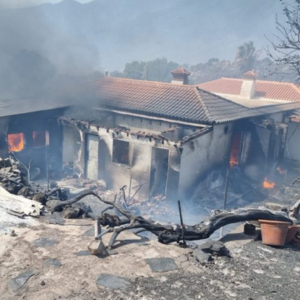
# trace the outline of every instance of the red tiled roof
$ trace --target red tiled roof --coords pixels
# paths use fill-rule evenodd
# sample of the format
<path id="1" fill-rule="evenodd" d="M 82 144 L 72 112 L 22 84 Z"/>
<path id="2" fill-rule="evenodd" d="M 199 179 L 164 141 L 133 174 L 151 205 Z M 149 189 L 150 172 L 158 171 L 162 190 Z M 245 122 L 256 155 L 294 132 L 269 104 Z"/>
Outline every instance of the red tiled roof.
<path id="1" fill-rule="evenodd" d="M 102 106 L 111 109 L 115 109 L 154 116 L 167 118 L 196 123 L 205 124 L 221 123 L 254 116 L 263 114 L 254 109 L 251 109 L 205 91 L 196 86 L 186 85 L 178 85 L 167 83 L 120 78 L 105 77 L 95 82 L 96 92 L 96 96 Z"/>
<path id="2" fill-rule="evenodd" d="M 264 98 L 278 100 L 296 101 L 300 101 L 300 88 L 296 85 L 292 83 L 270 81 L 256 80 L 256 90 L 255 97 L 260 98 Z M 223 94 L 240 95 L 243 79 L 231 78 L 222 78 L 204 83 L 197 85 L 201 88 L 207 91 L 215 93 Z"/>

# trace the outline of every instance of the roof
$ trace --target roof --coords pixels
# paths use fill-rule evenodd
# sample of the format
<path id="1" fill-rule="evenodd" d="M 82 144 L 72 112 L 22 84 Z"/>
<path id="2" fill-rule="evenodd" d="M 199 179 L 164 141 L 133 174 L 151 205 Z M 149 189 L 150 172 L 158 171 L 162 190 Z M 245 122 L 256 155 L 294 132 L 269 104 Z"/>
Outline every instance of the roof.
<path id="1" fill-rule="evenodd" d="M 211 124 L 228 122 L 244 118 L 257 116 L 264 114 L 257 110 L 251 109 L 219 96 L 205 91 L 196 86 L 188 85 L 178 85 L 167 83 L 119 78 L 105 77 L 98 80 L 93 84 L 96 89 L 96 96 L 101 102 L 101 106 L 107 108 L 160 117 L 202 124 Z"/>
<path id="2" fill-rule="evenodd" d="M 256 110 L 260 111 L 261 113 L 268 114 L 272 114 L 282 112 L 291 111 L 296 109 L 300 109 L 300 102 L 285 102 L 287 103 L 282 103 L 275 105 L 267 105 L 259 107 L 256 107 Z"/>
<path id="3" fill-rule="evenodd" d="M 300 88 L 296 84 L 292 83 L 271 81 L 256 80 L 256 89 L 255 98 L 262 98 L 279 100 L 296 101 L 300 101 Z M 197 85 L 201 88 L 207 91 L 220 94 L 240 95 L 243 79 L 235 78 L 222 78 Z"/>
<path id="4" fill-rule="evenodd" d="M 73 104 L 69 101 L 70 102 L 64 101 L 44 101 L 41 99 L 34 99 L 21 98 L 17 99 L 0 99 L 0 117 L 2 117 L 22 114 L 35 112 L 55 109 L 67 107 L 72 105 Z"/>

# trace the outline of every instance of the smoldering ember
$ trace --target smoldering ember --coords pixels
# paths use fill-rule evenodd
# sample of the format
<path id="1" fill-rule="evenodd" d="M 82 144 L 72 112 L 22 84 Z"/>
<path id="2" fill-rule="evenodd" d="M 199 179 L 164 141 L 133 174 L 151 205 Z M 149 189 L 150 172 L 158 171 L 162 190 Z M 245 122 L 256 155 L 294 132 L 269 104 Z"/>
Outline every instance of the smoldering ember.
<path id="1" fill-rule="evenodd" d="M 250 2 L 230 0 L 196 1 L 140 1 L 101 0 L 85 1 L 48 1 L 16 1 L 6 4 L 0 1 L 0 237 L 0 299 L 299 299 L 300 249 L 300 108 L 299 64 L 300 1 L 254 0 Z M 182 63 L 168 61 L 166 56 Z"/>

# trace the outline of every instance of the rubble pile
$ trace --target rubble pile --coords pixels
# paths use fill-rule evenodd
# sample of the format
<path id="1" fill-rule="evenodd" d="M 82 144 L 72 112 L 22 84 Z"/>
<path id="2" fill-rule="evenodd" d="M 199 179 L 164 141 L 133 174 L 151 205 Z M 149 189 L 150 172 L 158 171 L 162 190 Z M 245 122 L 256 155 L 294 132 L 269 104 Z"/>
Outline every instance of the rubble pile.
<path id="1" fill-rule="evenodd" d="M 14 195 L 21 195 L 28 199 L 34 200 L 44 204 L 49 200 L 64 200 L 68 199 L 68 189 L 61 189 L 57 187 L 56 183 L 51 183 L 49 190 L 41 185 L 29 181 L 26 175 L 27 173 L 23 166 L 18 162 L 10 158 L 4 159 L 0 158 L 0 186 L 10 193 Z"/>
<path id="2" fill-rule="evenodd" d="M 223 242 L 219 241 L 207 240 L 206 242 L 200 245 L 196 246 L 190 254 L 194 260 L 203 265 L 213 262 L 215 257 L 221 256 L 225 256 L 230 257 L 230 253 L 228 249 L 226 247 Z"/>
<path id="3" fill-rule="evenodd" d="M 158 195 L 153 197 L 149 199 L 133 199 L 129 202 L 129 206 L 131 210 L 135 211 L 135 213 L 145 216 L 149 216 L 158 220 L 162 219 L 166 221 L 166 220 L 171 221 L 174 217 L 178 218 L 178 208 L 170 205 L 175 203 L 169 203 L 166 201 L 166 197 L 162 195 Z"/>
<path id="4" fill-rule="evenodd" d="M 89 190 L 101 191 L 101 192 L 106 190 L 106 184 L 104 180 L 94 180 L 86 178 L 76 178 L 68 176 L 63 179 L 62 182 L 75 188 L 81 189 L 82 188 Z"/>
<path id="5" fill-rule="evenodd" d="M 238 166 L 230 168 L 227 198 L 227 208 L 233 209 L 239 207 L 244 207 L 252 203 L 254 198 L 258 202 L 263 200 L 266 198 L 266 194 L 262 190 L 261 185 L 254 182 L 248 177 L 243 172 Z M 192 197 L 192 201 L 194 205 L 203 210 L 207 210 L 222 209 L 225 190 L 226 180 L 224 172 L 219 171 L 213 171 L 199 184 Z"/>
<path id="6" fill-rule="evenodd" d="M 289 206 L 293 203 L 295 203 L 300 197 L 300 189 L 299 185 L 295 186 L 297 185 L 291 186 L 290 184 L 289 186 L 281 185 L 283 186 L 279 189 L 275 189 L 271 192 L 269 194 L 266 200 L 267 201 L 279 202 L 280 203 Z"/>

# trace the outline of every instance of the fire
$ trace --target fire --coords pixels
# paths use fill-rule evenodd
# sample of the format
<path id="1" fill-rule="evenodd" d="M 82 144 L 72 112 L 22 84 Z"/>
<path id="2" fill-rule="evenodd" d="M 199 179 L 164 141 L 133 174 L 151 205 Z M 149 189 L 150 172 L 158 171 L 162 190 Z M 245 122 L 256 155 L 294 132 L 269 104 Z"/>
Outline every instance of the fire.
<path id="1" fill-rule="evenodd" d="M 230 158 L 230 163 L 229 161 L 230 167 L 232 167 L 238 165 L 238 159 L 236 157 L 232 156 Z"/>
<path id="2" fill-rule="evenodd" d="M 278 166 L 276 170 L 282 175 L 286 173 L 286 170 L 283 170 L 279 167 Z"/>
<path id="3" fill-rule="evenodd" d="M 16 133 L 14 134 L 8 134 L 8 142 L 9 150 L 13 152 L 19 152 L 23 150 L 24 148 L 25 142 L 25 138 L 23 133 Z"/>
<path id="4" fill-rule="evenodd" d="M 266 179 L 268 178 L 264 178 L 263 184 L 263 188 L 268 189 L 273 189 L 276 185 L 275 183 L 268 180 Z"/>
<path id="5" fill-rule="evenodd" d="M 229 163 L 230 167 L 233 167 L 238 165 L 239 164 L 240 150 L 241 138 L 241 134 L 239 133 L 235 133 L 232 140 L 231 149 Z"/>

